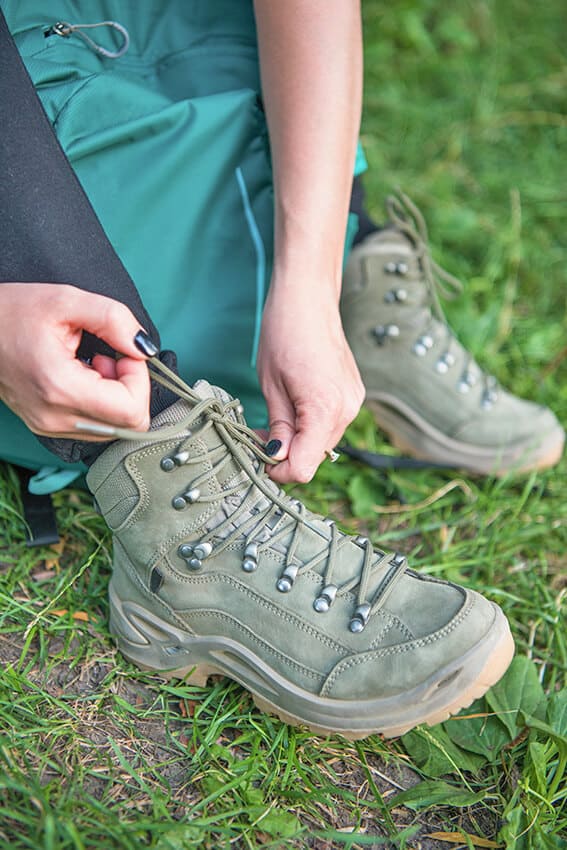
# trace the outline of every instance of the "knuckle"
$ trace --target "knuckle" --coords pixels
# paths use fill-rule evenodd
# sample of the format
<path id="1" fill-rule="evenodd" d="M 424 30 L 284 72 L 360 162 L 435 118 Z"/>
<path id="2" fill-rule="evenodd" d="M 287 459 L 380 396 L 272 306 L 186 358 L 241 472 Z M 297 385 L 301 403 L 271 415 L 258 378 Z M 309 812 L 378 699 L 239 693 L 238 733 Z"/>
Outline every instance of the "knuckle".
<path id="1" fill-rule="evenodd" d="M 41 403 L 48 407 L 54 407 L 60 405 L 62 401 L 62 389 L 56 375 L 48 375 L 43 376 L 37 387 L 37 393 Z"/>
<path id="2" fill-rule="evenodd" d="M 59 423 L 54 416 L 46 412 L 38 412 L 40 413 L 35 413 L 27 419 L 26 423 L 31 431 L 36 434 L 45 435 L 54 435 L 60 431 Z"/>
<path id="3" fill-rule="evenodd" d="M 145 410 L 139 410 L 132 408 L 122 413 L 121 418 L 124 427 L 134 430 L 145 431 L 149 426 L 149 413 Z"/>
<path id="4" fill-rule="evenodd" d="M 312 479 L 315 473 L 314 469 L 303 467 L 293 471 L 293 477 L 298 483 L 305 484 L 309 483 Z"/>

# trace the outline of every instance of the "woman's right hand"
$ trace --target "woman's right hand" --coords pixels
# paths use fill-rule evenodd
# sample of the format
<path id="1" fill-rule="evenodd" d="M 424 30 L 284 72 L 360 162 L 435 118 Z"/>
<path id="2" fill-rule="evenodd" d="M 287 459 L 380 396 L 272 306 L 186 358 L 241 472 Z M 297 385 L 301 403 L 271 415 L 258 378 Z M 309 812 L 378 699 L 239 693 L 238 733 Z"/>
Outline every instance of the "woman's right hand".
<path id="1" fill-rule="evenodd" d="M 133 342 L 141 325 L 126 306 L 108 297 L 87 292 L 70 285 L 38 283 L 1 283 L 0 288 L 0 316 L 3 322 L 0 337 L 0 398 L 37 434 L 53 437 L 96 439 L 76 430 L 77 421 L 90 421 L 145 431 L 149 425 L 150 380 L 145 357 Z M 118 360 L 100 355 L 95 355 L 91 367 L 76 358 L 83 330 L 94 334 L 122 355 Z"/>

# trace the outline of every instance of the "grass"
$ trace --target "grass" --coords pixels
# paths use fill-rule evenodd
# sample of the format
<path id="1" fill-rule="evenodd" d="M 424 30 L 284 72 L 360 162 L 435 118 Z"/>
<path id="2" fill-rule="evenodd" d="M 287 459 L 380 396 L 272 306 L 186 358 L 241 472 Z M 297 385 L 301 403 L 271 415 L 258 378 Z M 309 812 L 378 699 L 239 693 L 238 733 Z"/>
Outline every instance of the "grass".
<path id="1" fill-rule="evenodd" d="M 239 686 L 219 680 L 206 689 L 161 682 L 130 667 L 115 651 L 108 635 L 106 591 L 110 567 L 110 538 L 85 493 L 67 490 L 55 497 L 62 544 L 56 549 L 26 549 L 15 475 L 8 468 L 0 472 L 0 655 L 5 665 L 0 687 L 0 848 L 51 850 L 301 847 L 329 848 L 396 847 L 429 850 L 481 847 L 556 850 L 567 845 L 567 635 L 565 625 L 567 510 L 566 466 L 523 479 L 460 479 L 435 471 L 377 473 L 344 459 L 336 465 L 325 464 L 302 496 L 313 508 L 342 516 L 344 525 L 411 554 L 414 565 L 473 587 L 499 602 L 509 616 L 517 645 L 517 659 L 503 683 L 461 717 L 386 743 L 376 736 L 355 745 L 337 737 L 321 741 L 259 713 Z M 372 210 L 379 217 L 383 197 L 398 184 L 408 190 L 427 216 L 437 259 L 468 282 L 464 297 L 447 307 L 458 334 L 501 381 L 516 392 L 552 406 L 564 423 L 567 419 L 565 275 L 564 269 L 565 175 L 563 150 L 567 139 L 562 3 L 535 4 L 520 0 L 461 2 L 448 6 L 436 0 L 390 4 L 365 0 L 366 86 L 363 138 L 370 167 L 366 185 Z M 364 411 L 348 433 L 352 443 L 375 450 L 389 450 Z"/>

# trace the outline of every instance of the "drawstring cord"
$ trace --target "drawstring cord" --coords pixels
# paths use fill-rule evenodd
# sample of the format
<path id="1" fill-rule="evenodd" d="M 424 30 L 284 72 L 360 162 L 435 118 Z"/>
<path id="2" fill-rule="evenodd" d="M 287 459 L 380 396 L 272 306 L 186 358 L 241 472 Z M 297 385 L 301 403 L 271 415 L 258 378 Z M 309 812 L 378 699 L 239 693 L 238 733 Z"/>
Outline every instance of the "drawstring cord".
<path id="1" fill-rule="evenodd" d="M 46 36 L 53 35 L 58 35 L 66 38 L 73 34 L 80 36 L 88 45 L 95 52 L 107 58 L 114 59 L 118 59 L 126 53 L 130 44 L 130 39 L 129 34 L 125 27 L 119 23 L 114 21 L 105 21 L 89 24 L 71 24 L 67 22 L 61 21 L 53 25 L 45 34 Z M 123 40 L 120 48 L 115 51 L 110 51 L 98 44 L 82 30 L 98 28 L 99 27 L 109 27 L 115 30 L 121 35 Z"/>

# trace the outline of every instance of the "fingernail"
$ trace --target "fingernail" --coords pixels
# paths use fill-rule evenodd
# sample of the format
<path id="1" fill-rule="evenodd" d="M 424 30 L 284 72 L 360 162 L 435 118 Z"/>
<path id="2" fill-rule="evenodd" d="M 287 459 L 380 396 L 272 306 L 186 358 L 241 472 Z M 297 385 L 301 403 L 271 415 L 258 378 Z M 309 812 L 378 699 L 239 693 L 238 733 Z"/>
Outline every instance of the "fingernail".
<path id="1" fill-rule="evenodd" d="M 281 441 L 277 439 L 272 439 L 267 443 L 265 447 L 265 451 L 268 456 L 273 457 L 280 449 L 282 445 Z"/>
<path id="2" fill-rule="evenodd" d="M 147 357 L 153 357 L 157 355 L 159 351 L 158 347 L 154 343 L 146 332 L 140 329 L 134 337 L 134 343 L 139 350 Z"/>

